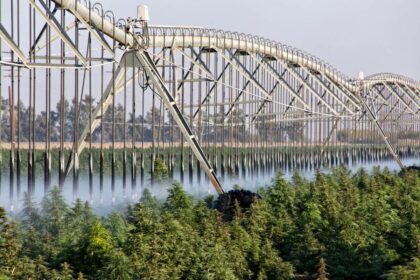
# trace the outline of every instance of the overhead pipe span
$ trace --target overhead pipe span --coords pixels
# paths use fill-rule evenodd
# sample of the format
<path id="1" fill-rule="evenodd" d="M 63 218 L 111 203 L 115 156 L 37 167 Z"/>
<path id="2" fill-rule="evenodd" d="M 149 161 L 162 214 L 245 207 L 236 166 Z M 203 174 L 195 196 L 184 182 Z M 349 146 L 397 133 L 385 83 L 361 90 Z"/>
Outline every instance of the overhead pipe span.
<path id="1" fill-rule="evenodd" d="M 346 88 L 354 95 L 357 91 L 357 87 L 353 81 L 338 71 L 330 65 L 315 57 L 305 53 L 297 49 L 266 39 L 254 36 L 232 32 L 194 27 L 159 26 L 149 27 L 149 34 L 153 37 L 154 47 L 201 47 L 225 49 L 238 49 L 249 52 L 252 52 L 272 57 L 302 66 L 326 76 L 336 83 Z M 130 48 L 137 48 L 137 42 L 142 41 L 141 37 L 137 37 L 133 34 L 116 26 L 109 20 L 92 11 L 81 2 L 73 0 L 51 0 L 56 4 L 83 18 L 86 22 L 94 26 L 108 36 L 119 42 L 120 44 Z M 420 83 L 399 75 L 381 74 L 380 78 L 391 79 L 391 81 L 397 81 L 406 83 L 420 90 Z M 377 74 L 365 79 L 368 84 L 372 83 L 379 78 Z"/>
<path id="2" fill-rule="evenodd" d="M 108 36 L 113 38 L 121 44 L 130 47 L 134 47 L 136 41 L 133 36 L 133 35 L 118 27 L 113 24 L 112 22 L 93 11 L 90 11 L 89 8 L 80 2 L 73 0 L 51 0 L 56 4 L 62 8 L 68 10 L 73 14 L 77 13 L 77 15 L 81 17 L 85 21 L 98 29 Z"/>
<path id="3" fill-rule="evenodd" d="M 299 50 L 291 48 L 276 42 L 253 36 L 231 32 L 200 28 L 190 27 L 173 27 L 151 26 L 149 29 L 150 36 L 153 37 L 154 46 L 158 48 L 163 47 L 203 47 L 225 49 L 238 49 L 249 52 L 253 52 L 303 66 L 311 70 L 327 76 L 335 82 L 345 87 L 352 92 L 356 90 L 355 86 L 350 82 L 348 78 L 326 63 L 314 57 Z M 89 11 L 89 8 L 80 2 L 72 0 L 51 0 L 61 7 L 82 18 L 88 23 L 94 26 L 108 36 L 119 42 L 120 44 L 130 48 L 137 48 L 137 42 L 143 40 L 139 37 L 135 38 L 133 34 L 116 26 L 107 19 L 94 12 Z"/>

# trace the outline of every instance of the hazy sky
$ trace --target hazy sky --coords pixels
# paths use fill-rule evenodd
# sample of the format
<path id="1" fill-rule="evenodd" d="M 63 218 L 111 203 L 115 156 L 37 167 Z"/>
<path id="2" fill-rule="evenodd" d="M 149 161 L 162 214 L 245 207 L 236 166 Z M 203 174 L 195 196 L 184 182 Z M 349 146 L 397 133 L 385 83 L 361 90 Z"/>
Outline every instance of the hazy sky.
<path id="1" fill-rule="evenodd" d="M 258 1 L 246 0 L 210 0 L 206 1 L 198 0 L 100 0 L 104 7 L 114 11 L 117 17 L 136 16 L 136 6 L 140 4 L 148 5 L 152 24 L 191 25 L 248 33 L 265 37 L 296 47 L 319 57 L 331 64 L 348 76 L 356 76 L 359 71 L 364 71 L 366 75 L 381 72 L 392 72 L 405 75 L 420 81 L 420 0 L 262 0 Z"/>

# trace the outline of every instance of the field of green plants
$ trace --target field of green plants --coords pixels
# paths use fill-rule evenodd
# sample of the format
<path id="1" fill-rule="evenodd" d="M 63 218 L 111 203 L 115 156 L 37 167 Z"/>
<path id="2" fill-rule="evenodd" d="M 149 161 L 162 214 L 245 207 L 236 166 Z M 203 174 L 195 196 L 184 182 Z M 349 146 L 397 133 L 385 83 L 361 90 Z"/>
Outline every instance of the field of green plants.
<path id="1" fill-rule="evenodd" d="M 411 279 L 419 279 L 420 271 L 420 174 L 415 169 L 398 174 L 386 170 L 374 169 L 370 175 L 362 169 L 352 175 L 346 168 L 338 168 L 327 174 L 317 173 L 314 179 L 309 181 L 296 173 L 291 182 L 287 182 L 279 173 L 269 188 L 259 190 L 260 199 L 256 200 L 249 209 L 240 208 L 237 202 L 232 210 L 234 214 L 231 220 L 222 219 L 223 214 L 213 208 L 216 197 L 193 198 L 186 194 L 180 185 L 171 186 L 167 199 L 159 202 L 147 189 L 138 203 L 129 207 L 122 213 L 115 212 L 106 217 L 95 216 L 89 204 L 79 201 L 72 205 L 67 205 L 59 189 L 53 189 L 38 206 L 27 196 L 21 213 L 10 217 L 0 208 L 0 279 L 234 279 Z"/>

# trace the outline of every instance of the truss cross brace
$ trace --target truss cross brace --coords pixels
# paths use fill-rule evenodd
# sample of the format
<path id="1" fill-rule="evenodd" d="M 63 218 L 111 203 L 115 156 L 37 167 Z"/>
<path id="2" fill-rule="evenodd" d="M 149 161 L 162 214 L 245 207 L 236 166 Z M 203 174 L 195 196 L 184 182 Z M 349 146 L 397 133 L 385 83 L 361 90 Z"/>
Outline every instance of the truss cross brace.
<path id="1" fill-rule="evenodd" d="M 104 93 L 104 99 L 100 101 L 100 103 L 93 114 L 92 122 L 86 126 L 81 136 L 77 149 L 77 154 L 80 154 L 86 145 L 85 139 L 86 139 L 90 131 L 94 131 L 99 125 L 102 119 L 102 114 L 108 109 L 112 102 L 112 98 L 120 91 L 123 86 L 126 68 L 125 67 L 126 55 L 133 55 L 136 61 L 133 63 L 139 67 L 143 68 L 149 78 L 149 82 L 153 85 L 156 92 L 161 98 L 170 113 L 176 122 L 195 155 L 209 178 L 212 184 L 218 193 L 223 193 L 224 191 L 213 169 L 201 148 L 196 138 L 177 105 L 174 98 L 169 91 L 166 86 L 154 63 L 147 52 L 138 51 L 128 53 L 123 56 L 117 69 L 116 69 L 114 81 L 110 81 Z M 74 165 L 74 158 L 70 158 L 65 175 L 69 174 Z M 129 61 L 133 61 L 132 56 L 126 60 Z"/>
<path id="2" fill-rule="evenodd" d="M 39 1 L 45 10 L 46 12 L 45 14 L 40 7 L 36 4 L 35 0 L 29 0 L 34 9 L 41 15 L 46 22 L 57 34 L 64 43 L 69 46 L 69 47 L 76 56 L 82 63 L 85 66 L 87 66 L 87 62 L 85 58 L 73 43 L 70 38 L 67 34 L 66 32 L 57 20 L 53 14 L 48 8 L 46 4 L 42 1 L 44 0 L 39 0 Z"/>
<path id="3" fill-rule="evenodd" d="M 114 81 L 111 80 L 107 86 L 103 95 L 103 99 L 102 99 L 93 113 L 92 118 L 92 122 L 84 128 L 84 130 L 78 142 L 78 146 L 76 151 L 76 155 L 78 155 L 82 152 L 86 145 L 85 139 L 86 139 L 90 131 L 94 132 L 97 127 L 99 126 L 104 114 L 112 103 L 112 99 L 121 89 L 123 81 L 124 83 L 125 63 L 125 57 L 123 57 L 120 62 L 120 63 L 115 71 Z M 75 158 L 71 157 L 68 162 L 65 174 L 68 175 L 71 171 L 74 166 L 74 159 Z M 113 92 L 115 88 L 115 93 Z"/>
<path id="4" fill-rule="evenodd" d="M 24 66 L 28 67 L 27 59 L 23 53 L 13 40 L 6 30 L 2 24 L 0 24 L 0 36 L 10 48 L 18 57 L 22 62 Z"/>
<path id="5" fill-rule="evenodd" d="M 300 81 L 302 85 L 306 87 L 310 92 L 312 92 L 315 97 L 332 112 L 335 116 L 339 116 L 338 112 L 326 101 L 324 99 L 309 83 L 307 79 L 303 78 L 295 69 L 291 69 L 290 67 L 283 63 L 283 65 L 288 71 L 293 76 Z"/>
<path id="6" fill-rule="evenodd" d="M 166 86 L 148 53 L 144 51 L 138 51 L 135 55 L 146 73 L 149 77 L 149 80 L 159 95 L 173 117 L 191 148 L 214 187 L 218 193 L 225 193 L 214 171 L 201 148 L 196 138 L 177 105 L 174 98 L 169 91 Z"/>
<path id="7" fill-rule="evenodd" d="M 384 141 L 389 151 L 397 163 L 400 167 L 402 169 L 405 167 L 389 141 L 388 138 L 382 128 L 382 127 L 372 111 L 366 103 L 361 93 L 360 88 L 359 90 L 359 97 L 362 104 L 366 111 L 368 116 L 375 125 L 377 128 L 380 135 Z"/>
<path id="8" fill-rule="evenodd" d="M 396 90 L 392 88 L 388 85 L 385 83 L 384 82 L 384 86 L 388 89 L 390 93 L 397 97 L 400 102 L 404 105 L 409 112 L 415 115 L 416 113 L 409 105 L 400 95 Z"/>

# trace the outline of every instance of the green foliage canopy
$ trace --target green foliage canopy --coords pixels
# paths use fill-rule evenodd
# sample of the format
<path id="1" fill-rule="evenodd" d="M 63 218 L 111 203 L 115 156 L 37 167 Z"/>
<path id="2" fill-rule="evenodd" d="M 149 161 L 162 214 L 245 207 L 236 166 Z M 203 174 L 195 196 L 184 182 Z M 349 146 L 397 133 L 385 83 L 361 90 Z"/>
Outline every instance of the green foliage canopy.
<path id="1" fill-rule="evenodd" d="M 338 168 L 327 174 L 318 172 L 311 182 L 296 173 L 289 183 L 279 173 L 269 187 L 258 191 L 262 199 L 255 202 L 249 210 L 243 211 L 238 208 L 232 221 L 224 221 L 221 214 L 211 208 L 212 198 L 192 199 L 178 183 L 170 188 L 166 200 L 160 202 L 147 189 L 138 203 L 129 207 L 125 213 L 113 213 L 106 217 L 96 217 L 88 204 L 77 201 L 71 206 L 66 204 L 59 189 L 53 189 L 38 207 L 29 196 L 25 196 L 25 205 L 19 216 L 12 220 L 8 218 L 4 210 L 0 208 L 0 279 L 242 279 L 404 279 L 418 279 L 420 274 L 420 174 L 409 171 L 399 175 L 386 170 L 374 169 L 371 174 L 361 170 L 352 175 L 346 168 Z"/>

